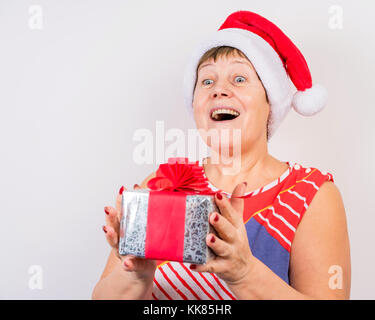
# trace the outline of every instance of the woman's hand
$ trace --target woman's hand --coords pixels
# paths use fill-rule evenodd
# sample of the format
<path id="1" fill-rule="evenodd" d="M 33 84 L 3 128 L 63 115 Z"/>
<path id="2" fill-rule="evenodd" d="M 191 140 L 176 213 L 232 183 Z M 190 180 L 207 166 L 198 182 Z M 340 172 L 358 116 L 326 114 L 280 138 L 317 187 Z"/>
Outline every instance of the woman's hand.
<path id="1" fill-rule="evenodd" d="M 219 235 L 217 236 L 211 233 L 207 236 L 206 241 L 207 245 L 215 252 L 217 256 L 203 265 L 191 265 L 190 268 L 195 271 L 202 272 L 208 272 L 216 274 L 229 285 L 240 283 L 252 269 L 253 262 L 255 258 L 252 254 L 249 246 L 246 229 L 243 220 L 244 200 L 240 198 L 233 198 L 244 195 L 246 187 L 245 182 L 237 185 L 232 194 L 231 200 L 220 194 L 216 194 L 215 201 L 221 213 L 213 212 L 208 219 Z"/>
<path id="2" fill-rule="evenodd" d="M 136 280 L 148 280 L 153 279 L 156 266 L 156 260 L 145 259 L 137 257 L 130 255 L 122 256 L 118 253 L 120 229 L 121 214 L 122 196 L 122 192 L 127 188 L 122 187 L 119 192 L 116 199 L 116 208 L 107 205 L 104 209 L 106 213 L 106 224 L 103 228 L 104 233 L 105 231 L 106 238 L 112 249 L 116 255 L 121 261 L 122 268 L 127 272 L 133 272 L 134 276 Z M 133 189 L 142 189 L 136 184 Z"/>

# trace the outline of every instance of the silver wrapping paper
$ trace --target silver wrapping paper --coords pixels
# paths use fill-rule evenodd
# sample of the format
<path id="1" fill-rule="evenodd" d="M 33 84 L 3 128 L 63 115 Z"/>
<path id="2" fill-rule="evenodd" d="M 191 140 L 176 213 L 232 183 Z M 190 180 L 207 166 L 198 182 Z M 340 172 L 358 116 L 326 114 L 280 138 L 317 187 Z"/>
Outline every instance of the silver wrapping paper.
<path id="1" fill-rule="evenodd" d="M 209 214 L 214 211 L 219 212 L 213 196 L 195 195 L 186 195 L 186 201 L 184 245 L 183 261 L 188 263 L 201 264 L 205 263 L 214 256 L 213 252 L 206 244 L 206 237 L 208 233 L 216 233 L 214 229 L 209 222 Z M 144 258 L 145 256 L 145 246 L 147 219 L 147 213 L 149 194 L 149 190 L 134 190 L 124 191 L 122 197 L 122 208 L 120 224 L 119 255 L 125 255 L 129 254 Z"/>

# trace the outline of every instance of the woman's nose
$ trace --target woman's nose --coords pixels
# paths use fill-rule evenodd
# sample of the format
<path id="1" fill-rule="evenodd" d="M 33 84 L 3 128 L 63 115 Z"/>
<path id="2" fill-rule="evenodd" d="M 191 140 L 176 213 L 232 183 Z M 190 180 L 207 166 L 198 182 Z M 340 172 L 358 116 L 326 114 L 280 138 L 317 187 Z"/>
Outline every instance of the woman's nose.
<path id="1" fill-rule="evenodd" d="M 224 92 L 220 91 L 219 93 L 217 92 L 213 93 L 213 97 L 222 96 L 228 96 L 228 94 Z"/>
<path id="2" fill-rule="evenodd" d="M 211 96 L 214 98 L 220 97 L 222 96 L 229 97 L 231 94 L 230 90 L 226 89 L 222 87 L 223 88 L 215 88 L 212 93 Z"/>

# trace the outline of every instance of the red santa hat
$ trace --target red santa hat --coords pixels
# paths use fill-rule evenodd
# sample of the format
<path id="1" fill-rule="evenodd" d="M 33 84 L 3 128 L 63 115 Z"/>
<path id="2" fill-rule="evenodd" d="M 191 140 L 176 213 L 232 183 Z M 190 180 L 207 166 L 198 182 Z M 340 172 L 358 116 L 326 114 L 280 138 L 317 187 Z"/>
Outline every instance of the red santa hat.
<path id="1" fill-rule="evenodd" d="M 219 46 L 229 46 L 237 48 L 244 53 L 251 62 L 261 79 L 268 96 L 271 110 L 269 122 L 269 139 L 271 138 L 292 106 L 296 112 L 304 116 L 312 116 L 323 109 L 327 100 L 327 90 L 319 84 L 312 84 L 311 74 L 305 59 L 300 51 L 286 35 L 274 24 L 258 14 L 248 11 L 238 11 L 231 14 L 214 34 L 200 43 L 195 49 L 185 69 L 184 82 L 184 99 L 187 106 L 192 115 L 192 104 L 198 63 L 203 54 L 211 48 Z M 298 91 L 292 93 L 291 81 Z"/>

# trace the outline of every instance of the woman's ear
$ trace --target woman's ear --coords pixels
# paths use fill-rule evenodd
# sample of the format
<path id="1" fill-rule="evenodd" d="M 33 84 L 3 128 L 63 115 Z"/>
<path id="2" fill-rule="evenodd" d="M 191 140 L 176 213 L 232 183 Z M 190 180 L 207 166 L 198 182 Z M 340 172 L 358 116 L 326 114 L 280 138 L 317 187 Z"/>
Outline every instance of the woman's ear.
<path id="1" fill-rule="evenodd" d="M 266 100 L 269 105 L 269 101 L 267 91 L 264 89 L 265 91 Z M 264 88 L 264 86 L 262 87 Z"/>
<path id="2" fill-rule="evenodd" d="M 269 124 L 271 116 L 271 108 L 267 100 L 267 104 L 269 109 L 267 121 L 266 128 L 266 138 L 268 142 L 269 139 Z"/>

